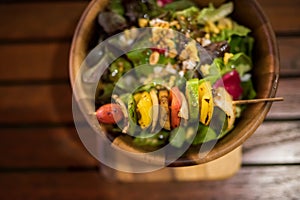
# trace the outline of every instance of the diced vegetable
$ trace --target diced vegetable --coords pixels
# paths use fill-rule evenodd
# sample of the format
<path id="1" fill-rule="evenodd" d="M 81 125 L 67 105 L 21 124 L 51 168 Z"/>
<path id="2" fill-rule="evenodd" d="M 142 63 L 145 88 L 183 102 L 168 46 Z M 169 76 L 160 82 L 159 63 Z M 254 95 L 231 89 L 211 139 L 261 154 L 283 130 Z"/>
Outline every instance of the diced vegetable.
<path id="1" fill-rule="evenodd" d="M 136 107 L 136 103 L 132 94 L 130 96 L 129 94 L 128 103 L 128 113 L 129 129 L 129 134 L 133 135 L 135 131 L 137 124 L 137 118 Z"/>
<path id="2" fill-rule="evenodd" d="M 233 127 L 235 119 L 235 108 L 233 104 L 232 103 L 232 98 L 230 94 L 228 93 L 224 87 L 218 87 L 215 91 L 214 102 L 216 106 L 217 106 L 225 112 L 226 114 L 228 124 L 227 125 L 227 130 L 229 130 Z"/>
<path id="3" fill-rule="evenodd" d="M 114 124 L 122 120 L 124 116 L 121 107 L 117 104 L 107 104 L 105 105 L 100 107 L 96 112 L 96 116 L 97 118 L 100 123 L 110 124 Z"/>
<path id="4" fill-rule="evenodd" d="M 171 110 L 171 127 L 172 129 L 176 128 L 180 125 L 181 117 L 180 119 L 179 114 L 181 106 L 182 101 L 179 88 L 177 87 L 173 87 L 170 92 Z"/>
<path id="5" fill-rule="evenodd" d="M 168 103 L 169 99 L 169 92 L 166 90 L 160 90 L 158 94 L 159 101 L 160 107 L 160 114 L 161 116 L 159 120 L 160 124 L 163 128 L 167 130 L 171 130 L 170 117 L 170 112 Z"/>
<path id="6" fill-rule="evenodd" d="M 198 121 L 199 115 L 199 99 L 198 86 L 199 80 L 197 79 L 190 79 L 192 80 L 188 80 L 186 84 L 186 94 L 189 110 L 189 119 L 191 122 Z"/>
<path id="7" fill-rule="evenodd" d="M 239 73 L 235 70 L 233 70 L 223 75 L 222 79 L 220 79 L 215 83 L 214 87 L 217 88 L 223 86 L 226 90 L 232 97 L 235 100 L 239 99 L 241 96 L 243 92 L 243 88 L 241 86 L 241 80 L 239 76 Z"/>
<path id="8" fill-rule="evenodd" d="M 101 41 L 113 34 L 123 31 L 125 32 L 109 42 L 103 57 L 111 58 L 107 55 L 121 55 L 110 65 L 101 78 L 96 93 L 96 106 L 100 107 L 96 112 L 97 119 L 101 123 L 118 125 L 122 132 L 130 135 L 136 145 L 156 147 L 169 143 L 175 148 L 179 148 L 186 143 L 197 145 L 224 137 L 234 126 L 235 120 L 243 109 L 241 105 L 232 105 L 233 100 L 245 98 L 254 98 L 256 94 L 252 82 L 250 73 L 252 68 L 252 51 L 254 42 L 249 28 L 239 24 L 231 18 L 234 3 L 228 2 L 216 8 L 211 4 L 205 8 L 199 8 L 194 2 L 187 0 L 148 0 L 144 1 L 124 0 L 111 0 L 107 9 L 99 13 L 98 21 L 105 34 Z M 89 83 L 95 82 L 97 68 L 91 67 L 84 77 L 90 79 Z M 144 27 L 152 27 L 151 31 L 139 31 Z M 204 57 L 200 46 L 204 47 L 206 55 Z M 117 104 L 111 104 L 112 98 Z M 96 64 L 105 65 L 103 61 Z M 133 49 L 126 53 L 127 49 Z M 177 36 L 176 32 L 181 32 Z"/>
<path id="9" fill-rule="evenodd" d="M 151 125 L 152 121 L 152 102 L 151 97 L 149 93 L 145 91 L 145 92 L 142 93 L 140 98 L 137 103 L 137 110 L 138 114 L 140 117 L 138 121 L 138 122 L 142 129 L 146 129 L 147 128 Z"/>
<path id="10" fill-rule="evenodd" d="M 150 94 L 152 102 L 152 125 L 151 132 L 154 132 L 155 129 L 158 121 L 159 119 L 159 103 L 157 95 L 157 91 L 155 89 L 151 89 Z"/>
<path id="11" fill-rule="evenodd" d="M 214 108 L 212 92 L 211 84 L 207 81 L 203 80 L 205 81 L 200 82 L 199 89 L 198 88 L 199 96 L 199 101 L 200 117 L 199 119 L 201 123 L 208 126 L 212 118 Z"/>

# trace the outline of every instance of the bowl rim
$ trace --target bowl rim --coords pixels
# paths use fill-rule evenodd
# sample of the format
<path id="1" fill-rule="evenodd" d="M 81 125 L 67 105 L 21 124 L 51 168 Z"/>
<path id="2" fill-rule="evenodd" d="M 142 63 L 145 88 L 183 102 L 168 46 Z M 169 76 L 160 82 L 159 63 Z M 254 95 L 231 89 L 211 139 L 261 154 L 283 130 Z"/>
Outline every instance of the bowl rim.
<path id="1" fill-rule="evenodd" d="M 264 120 L 271 107 L 272 102 L 266 102 L 261 111 L 261 114 L 254 117 L 252 126 L 246 131 L 244 135 L 232 141 L 227 142 L 226 145 L 222 145 L 222 140 L 218 141 L 216 146 L 203 158 L 180 158 L 167 166 L 171 166 L 169 167 L 187 166 L 206 163 L 212 161 L 225 155 L 229 153 L 240 146 L 251 136 Z M 109 0 L 92 0 L 87 6 L 82 14 L 78 23 L 75 30 L 72 40 L 70 48 L 69 59 L 69 73 L 70 81 L 72 88 L 75 83 L 75 75 L 78 70 L 73 67 L 79 64 L 79 67 L 85 56 L 80 54 L 78 58 L 79 49 L 83 44 L 82 37 L 86 37 L 90 33 L 86 31 L 91 24 L 84 20 L 90 15 L 91 10 L 94 9 L 100 8 L 102 4 L 106 4 Z M 278 86 L 279 80 L 279 73 L 280 69 L 279 62 L 279 52 L 276 38 L 272 27 L 268 19 L 259 3 L 255 0 L 249 0 L 249 4 L 250 2 L 257 12 L 256 13 L 259 20 L 264 22 L 264 27 L 266 35 L 268 39 L 268 49 L 273 55 L 270 65 L 272 65 L 272 75 L 273 75 L 271 83 L 272 83 L 271 89 L 269 92 L 268 97 L 275 97 Z M 73 89 L 73 95 L 76 100 L 77 94 Z"/>

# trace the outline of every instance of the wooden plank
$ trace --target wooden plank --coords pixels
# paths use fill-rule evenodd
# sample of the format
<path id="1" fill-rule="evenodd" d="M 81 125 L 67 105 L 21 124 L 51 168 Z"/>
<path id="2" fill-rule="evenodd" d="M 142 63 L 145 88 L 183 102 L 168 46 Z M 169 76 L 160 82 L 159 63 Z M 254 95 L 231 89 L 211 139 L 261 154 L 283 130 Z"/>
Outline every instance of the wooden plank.
<path id="1" fill-rule="evenodd" d="M 281 75 L 286 76 L 300 76 L 300 47 L 299 49 L 300 43 L 300 37 L 279 37 L 277 38 L 280 54 L 280 59 Z"/>
<path id="2" fill-rule="evenodd" d="M 1 29 L 0 36 L 0 40 L 31 39 L 37 40 L 41 39 L 50 38 L 71 38 L 75 29 L 75 27 L 80 17 L 88 2 L 83 1 L 81 2 L 55 2 L 33 3 L 35 2 L 20 4 L 0 4 L 0 25 Z"/>
<path id="3" fill-rule="evenodd" d="M 294 164 L 300 164 L 300 134 L 299 136 L 300 128 L 300 121 L 298 120 L 296 121 L 279 122 L 277 121 L 273 122 L 267 121 L 262 124 L 258 129 L 243 145 L 243 164 L 287 164 L 285 163 Z"/>
<path id="4" fill-rule="evenodd" d="M 22 3 L 37 2 L 42 3 L 43 1 L 43 3 L 51 1 L 52 2 L 61 2 L 61 0 L 1 0 L 0 4 L 1 3 Z M 86 2 L 90 0 L 62 0 L 65 2 L 82 2 L 86 1 Z"/>
<path id="5" fill-rule="evenodd" d="M 8 81 L 23 80 L 27 81 L 38 80 L 46 80 L 67 79 L 69 75 L 68 72 L 68 62 L 70 42 L 58 42 L 28 43 L 12 43 L 0 44 L 0 51 L 1 59 L 0 72 L 1 76 L 0 81 Z M 278 37 L 278 43 L 281 56 L 281 75 L 286 76 L 300 76 L 300 49 L 298 48 L 300 44 L 300 37 L 294 37 L 288 38 L 284 37 Z M 14 70 L 6 70 L 9 68 Z"/>
<path id="6" fill-rule="evenodd" d="M 39 128 L 4 128 L 0 129 L 0 134 L 1 138 L 0 143 L 0 155 L 1 159 L 0 164 L 0 168 L 12 168 L 16 169 L 23 168 L 68 168 L 73 167 L 77 168 L 84 167 L 94 167 L 97 165 L 97 161 L 89 154 L 81 142 L 74 127 L 41 127 Z"/>
<path id="7" fill-rule="evenodd" d="M 0 113 L 4 113 L 0 117 L 0 124 L 6 124 L 19 123 L 23 124 L 30 123 L 69 123 L 73 121 L 72 114 L 72 100 L 71 96 L 72 94 L 71 87 L 66 83 L 60 83 L 62 84 L 26 85 L 20 85 L 6 86 L 4 85 L 0 87 L 0 92 L 1 96 L 0 101 Z M 285 97 L 283 102 L 274 102 L 270 111 L 267 117 L 269 119 L 300 119 L 299 100 L 300 102 L 300 88 L 297 86 L 300 85 L 300 78 L 285 78 L 280 80 L 277 96 Z"/>
<path id="8" fill-rule="evenodd" d="M 278 1 L 270 0 L 258 0 L 267 17 L 268 17 L 274 29 L 277 34 L 299 34 L 300 32 L 300 20 L 299 22 L 300 15 L 299 11 L 300 7 L 300 3 L 299 0 L 283 0 L 285 1 L 277 0 Z"/>
<path id="9" fill-rule="evenodd" d="M 0 128 L 1 137 L 0 144 L 0 157 L 2 158 L 0 162 L 0 167 L 11 167 L 15 168 L 26 167 L 65 167 L 96 166 L 96 161 L 92 163 L 93 158 L 86 151 L 78 137 L 74 127 L 46 127 L 36 128 Z M 278 122 L 276 121 L 265 121 L 258 129 L 243 145 L 243 164 L 286 164 L 284 163 L 295 164 L 300 163 L 300 139 L 299 134 L 300 128 L 299 121 Z M 90 143 L 96 141 L 96 137 L 88 139 L 85 137 L 84 145 L 97 145 Z M 83 127 L 81 131 L 89 131 Z"/>
<path id="10" fill-rule="evenodd" d="M 32 85 L 0 86 L 0 106 L 1 104 L 0 111 L 0 124 L 12 124 L 16 123 L 23 124 L 34 123 L 32 124 L 41 123 L 70 123 L 73 121 L 72 114 L 72 105 L 71 90 L 70 86 L 66 83 L 67 84 L 37 85 Z"/>
<path id="11" fill-rule="evenodd" d="M 97 161 L 87 152 L 78 137 L 74 127 L 42 127 L 38 128 L 1 128 L 0 152 L 1 161 L 0 162 L 0 168 L 10 168 L 61 167 L 80 167 L 85 166 L 92 167 L 97 165 Z M 292 121 L 290 122 L 264 122 L 258 129 L 243 145 L 243 164 L 295 164 L 300 163 L 300 139 L 299 134 L 300 128 L 299 121 Z"/>
<path id="12" fill-rule="evenodd" d="M 274 102 L 267 116 L 267 119 L 274 119 L 278 120 L 283 119 L 287 120 L 288 119 L 300 119 L 300 111 L 299 107 L 300 103 L 300 78 L 281 78 L 279 82 L 279 86 L 277 92 L 277 96 L 283 97 L 285 101 L 275 102 Z"/>
<path id="13" fill-rule="evenodd" d="M 43 43 L 20 43 L 0 44 L 0 51 L 1 59 L 0 72 L 1 76 L 0 81 L 29 80 L 50 80 L 63 79 L 67 80 L 68 76 L 68 58 L 69 54 L 70 42 L 47 42 Z"/>
<path id="14" fill-rule="evenodd" d="M 73 2 L 48 2 L 38 3 L 32 2 L 24 4 L 0 4 L 0 25 L 1 29 L 0 36 L 0 40 L 31 39 L 58 38 L 71 38 L 73 34 L 76 25 L 83 11 L 89 2 L 86 1 L 77 1 Z M 278 1 L 274 2 L 273 0 L 259 0 L 259 1 L 270 20 L 276 32 L 281 33 L 300 33 L 299 8 L 299 0 L 292 0 Z"/>
<path id="15" fill-rule="evenodd" d="M 300 166 L 279 166 L 277 167 L 248 167 L 241 169 L 237 175 L 230 179 L 219 181 L 209 181 L 175 182 L 137 183 L 123 184 L 109 181 L 105 179 L 95 171 L 79 172 L 50 172 L 40 173 L 36 172 L 32 173 L 14 173 L 0 174 L 0 193 L 3 200 L 10 199 L 72 199 L 104 199 L 109 200 L 120 199 L 121 196 L 123 200 L 136 199 L 149 199 L 153 200 L 168 199 L 269 199 L 278 199 L 279 196 L 283 199 L 298 199 L 300 191 L 299 172 Z"/>

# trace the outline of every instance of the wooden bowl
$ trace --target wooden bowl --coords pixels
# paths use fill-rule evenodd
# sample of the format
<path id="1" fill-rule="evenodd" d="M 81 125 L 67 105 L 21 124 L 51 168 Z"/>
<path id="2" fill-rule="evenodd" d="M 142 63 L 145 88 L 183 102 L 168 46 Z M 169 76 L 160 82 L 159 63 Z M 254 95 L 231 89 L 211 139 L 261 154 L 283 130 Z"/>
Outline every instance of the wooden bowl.
<path id="1" fill-rule="evenodd" d="M 254 65 L 253 72 L 254 86 L 257 92 L 257 98 L 263 98 L 274 97 L 277 89 L 279 74 L 279 55 L 275 38 L 272 28 L 263 11 L 256 0 L 233 0 L 235 9 L 234 8 L 233 19 L 250 28 L 255 39 L 254 54 Z M 182 157 L 169 165 L 172 166 L 184 166 L 205 163 L 216 159 L 228 153 L 243 144 L 244 141 L 252 135 L 265 118 L 270 108 L 272 103 L 259 103 L 248 105 L 247 109 L 243 112 L 236 125 L 233 131 L 226 135 L 223 139 L 219 140 L 213 148 L 205 157 L 199 157 L 197 150 L 190 149 L 185 157 Z M 76 74 L 79 70 L 81 65 L 88 53 L 90 45 L 95 33 L 97 16 L 99 12 L 104 8 L 109 0 L 92 0 L 83 13 L 76 29 L 72 43 L 70 54 L 70 64 L 69 68 L 71 84 L 74 88 Z M 132 149 L 125 141 L 118 142 L 123 148 Z M 209 1 L 203 1 L 199 0 L 195 2 L 202 2 L 201 5 L 205 5 Z M 210 1 L 219 5 L 223 0 Z"/>

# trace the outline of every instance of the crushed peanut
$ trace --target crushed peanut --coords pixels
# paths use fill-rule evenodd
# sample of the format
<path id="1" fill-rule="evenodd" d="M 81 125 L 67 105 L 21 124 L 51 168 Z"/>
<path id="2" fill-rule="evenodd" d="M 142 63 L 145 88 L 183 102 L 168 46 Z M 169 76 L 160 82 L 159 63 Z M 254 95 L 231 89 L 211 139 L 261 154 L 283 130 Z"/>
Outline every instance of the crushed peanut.
<path id="1" fill-rule="evenodd" d="M 148 20 L 143 18 L 140 18 L 138 21 L 139 26 L 142 28 L 147 26 L 148 24 Z"/>
<path id="2" fill-rule="evenodd" d="M 158 63 L 160 55 L 157 51 L 155 51 L 150 55 L 149 60 L 150 65 L 154 65 Z"/>

